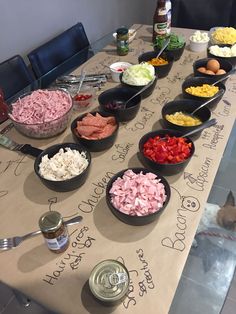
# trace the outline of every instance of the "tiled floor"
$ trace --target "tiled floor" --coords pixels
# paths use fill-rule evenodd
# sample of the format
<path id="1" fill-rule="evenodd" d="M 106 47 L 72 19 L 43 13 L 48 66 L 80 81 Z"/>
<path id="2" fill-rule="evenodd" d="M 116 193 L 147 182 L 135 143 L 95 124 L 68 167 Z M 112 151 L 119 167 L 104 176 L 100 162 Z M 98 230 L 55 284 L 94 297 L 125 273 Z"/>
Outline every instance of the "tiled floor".
<path id="1" fill-rule="evenodd" d="M 201 235 L 198 240 L 198 247 L 191 250 L 184 269 L 172 306 L 170 310 L 170 314 L 230 314 L 236 314 L 236 273 L 234 273 L 236 262 L 236 246 L 235 242 L 216 238 L 209 239 Z M 209 203 L 215 203 L 222 206 L 230 189 L 236 198 L 236 123 L 235 123 L 215 180 L 208 200 Z M 0 282 L 0 314 L 54 314 L 32 301 L 29 307 L 23 307 L 18 301 L 16 296 L 10 288 Z"/>

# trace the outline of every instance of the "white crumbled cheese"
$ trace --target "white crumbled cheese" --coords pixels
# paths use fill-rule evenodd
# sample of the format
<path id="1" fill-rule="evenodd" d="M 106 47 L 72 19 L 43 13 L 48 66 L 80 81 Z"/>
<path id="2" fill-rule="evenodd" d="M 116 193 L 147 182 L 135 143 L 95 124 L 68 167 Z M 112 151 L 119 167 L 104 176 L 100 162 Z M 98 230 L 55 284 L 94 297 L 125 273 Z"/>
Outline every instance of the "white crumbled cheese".
<path id="1" fill-rule="evenodd" d="M 231 48 L 229 47 L 219 47 L 218 45 L 214 45 L 209 48 L 210 53 L 216 56 L 225 57 L 235 57 L 236 55 L 236 44 L 234 44 Z"/>
<path id="2" fill-rule="evenodd" d="M 197 31 L 195 31 L 193 35 L 190 37 L 190 41 L 191 40 L 194 42 L 204 43 L 209 41 L 209 38 L 208 33 L 204 32 L 200 32 L 198 29 Z"/>
<path id="3" fill-rule="evenodd" d="M 44 155 L 39 166 L 39 172 L 42 177 L 49 180 L 56 181 L 61 181 L 70 179 L 78 175 L 84 171 L 88 166 L 88 161 L 86 157 L 86 152 L 80 152 L 76 150 L 72 150 L 72 149 L 66 146 L 65 151 L 61 148 L 58 153 L 51 158 L 48 157 L 48 155 Z"/>

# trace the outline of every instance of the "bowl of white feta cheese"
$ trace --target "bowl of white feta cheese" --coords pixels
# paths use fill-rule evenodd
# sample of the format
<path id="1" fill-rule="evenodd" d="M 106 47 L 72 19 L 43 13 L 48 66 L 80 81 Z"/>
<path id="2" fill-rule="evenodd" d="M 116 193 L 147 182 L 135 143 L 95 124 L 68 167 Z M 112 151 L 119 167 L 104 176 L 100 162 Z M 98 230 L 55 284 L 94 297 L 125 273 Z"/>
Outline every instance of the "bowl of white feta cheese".
<path id="1" fill-rule="evenodd" d="M 190 50 L 194 52 L 201 52 L 206 50 L 208 46 L 208 44 L 210 39 L 207 32 L 202 32 L 198 30 L 191 35 L 189 39 L 190 43 Z"/>
<path id="2" fill-rule="evenodd" d="M 60 192 L 66 192 L 74 190 L 78 188 L 83 184 L 84 184 L 88 175 L 91 162 L 91 156 L 90 152 L 79 143 L 63 143 L 51 146 L 44 150 L 36 159 L 34 165 L 34 169 L 36 174 L 40 179 L 43 184 L 48 188 L 55 191 Z"/>

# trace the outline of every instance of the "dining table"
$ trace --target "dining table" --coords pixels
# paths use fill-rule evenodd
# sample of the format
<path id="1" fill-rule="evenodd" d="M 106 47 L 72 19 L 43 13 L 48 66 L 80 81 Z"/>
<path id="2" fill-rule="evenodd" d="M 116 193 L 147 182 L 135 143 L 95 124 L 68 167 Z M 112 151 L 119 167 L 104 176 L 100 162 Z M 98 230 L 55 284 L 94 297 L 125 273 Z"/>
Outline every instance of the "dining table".
<path id="1" fill-rule="evenodd" d="M 132 226 L 117 219 L 110 210 L 106 202 L 106 187 L 110 179 L 118 172 L 124 169 L 144 166 L 138 156 L 138 144 L 141 137 L 148 132 L 162 128 L 161 119 L 161 110 L 164 104 L 175 99 L 182 99 L 182 84 L 185 79 L 193 74 L 193 64 L 195 60 L 206 57 L 206 52 L 193 52 L 189 50 L 189 38 L 194 29 L 172 28 L 173 32 L 184 37 L 186 44 L 183 54 L 179 60 L 175 61 L 167 77 L 158 80 L 155 89 L 149 97 L 142 99 L 139 112 L 133 120 L 120 123 L 118 135 L 113 146 L 105 151 L 91 153 L 92 158 L 90 171 L 86 182 L 76 190 L 68 192 L 56 192 L 45 187 L 34 172 L 34 157 L 0 147 L 1 156 L 0 169 L 0 196 L 1 200 L 0 221 L 0 238 L 22 235 L 38 229 L 39 217 L 47 211 L 59 211 L 65 220 L 80 214 L 84 219 L 78 224 L 68 227 L 71 241 L 68 248 L 64 253 L 56 254 L 49 251 L 41 235 L 28 239 L 15 249 L 0 252 L 0 280 L 4 283 L 55 312 L 65 314 L 134 313 L 165 314 L 169 312 L 187 259 L 216 174 L 235 121 L 236 111 L 234 100 L 236 93 L 236 76 L 232 75 L 225 84 L 226 92 L 211 114 L 217 120 L 216 124 L 202 131 L 200 135 L 194 139 L 195 153 L 183 171 L 175 175 L 165 176 L 170 186 L 171 194 L 169 203 L 156 221 L 142 226 Z M 74 109 L 72 119 L 86 112 L 99 110 L 98 95 L 103 91 L 121 85 L 112 81 L 109 75 L 109 65 L 120 60 L 136 64 L 141 53 L 153 50 L 151 25 L 136 24 L 130 27 L 136 29 L 136 36 L 129 46 L 129 54 L 120 57 L 116 51 L 116 44 L 111 33 L 90 46 L 91 55 L 86 61 L 79 65 L 79 55 L 71 61 L 70 73 L 79 76 L 83 70 L 88 74 L 106 73 L 108 80 L 96 89 L 96 98 L 91 106 L 80 111 Z M 96 300 L 91 294 L 88 281 L 92 269 L 100 262 L 108 259 L 120 261 L 128 269 L 130 280 L 126 297 L 119 305 L 107 306 Z M 45 139 L 30 138 L 20 133 L 13 126 L 8 119 L 0 127 L 0 132 L 18 143 L 29 144 L 40 149 L 44 149 L 54 144 L 74 142 L 69 124 L 64 132 L 57 136 Z M 27 89 L 46 88 L 50 76 L 54 79 L 66 68 L 64 64 L 43 77 Z M 26 90 L 19 92 L 16 98 Z"/>

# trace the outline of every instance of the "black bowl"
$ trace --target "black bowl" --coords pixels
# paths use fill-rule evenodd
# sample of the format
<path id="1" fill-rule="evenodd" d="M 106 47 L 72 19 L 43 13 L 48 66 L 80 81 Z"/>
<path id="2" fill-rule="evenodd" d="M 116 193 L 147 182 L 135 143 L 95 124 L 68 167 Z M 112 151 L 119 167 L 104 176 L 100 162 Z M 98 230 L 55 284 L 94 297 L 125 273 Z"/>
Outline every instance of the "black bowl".
<path id="1" fill-rule="evenodd" d="M 89 151 L 84 147 L 78 143 L 64 143 L 60 144 L 57 144 L 47 148 L 37 157 L 34 163 L 34 169 L 36 174 L 40 179 L 45 186 L 52 190 L 59 192 L 66 192 L 74 190 L 78 188 L 85 183 L 86 180 L 89 172 L 91 161 L 91 156 Z M 54 156 L 55 154 L 59 152 L 60 148 L 64 148 L 63 149 L 67 148 L 67 147 L 80 152 L 84 152 L 88 161 L 88 165 L 86 169 L 80 174 L 70 179 L 65 180 L 61 181 L 55 181 L 47 179 L 44 178 L 39 172 L 39 166 L 41 162 L 43 157 L 46 155 L 50 158 Z"/>
<path id="2" fill-rule="evenodd" d="M 151 95 L 155 88 L 157 81 L 157 75 L 154 80 L 153 81 L 153 82 L 146 90 L 141 93 L 142 98 L 145 98 Z M 133 89 L 137 92 L 141 90 L 144 86 L 143 84 L 143 86 L 131 85 L 124 82 L 122 80 L 123 73 L 121 73 L 120 76 L 120 81 L 123 86 L 128 87 Z"/>
<path id="3" fill-rule="evenodd" d="M 100 105 L 102 111 L 108 112 L 112 114 L 113 115 L 115 115 L 119 122 L 120 121 L 128 121 L 134 119 L 137 114 L 140 108 L 141 100 L 141 95 L 138 95 L 131 100 L 128 104 L 126 108 L 121 109 L 123 108 L 112 109 L 112 107 L 107 106 L 113 102 L 123 102 L 123 103 L 132 97 L 136 92 L 134 89 L 126 87 L 118 87 L 116 88 L 109 89 L 101 93 L 98 97 L 98 101 Z"/>
<path id="4" fill-rule="evenodd" d="M 114 143 L 117 136 L 119 127 L 119 123 L 115 116 L 109 113 L 94 111 L 96 112 L 90 112 L 90 114 L 95 115 L 98 113 L 104 117 L 108 117 L 112 116 L 115 117 L 116 123 L 117 126 L 115 130 L 111 135 L 101 139 L 95 140 L 91 140 L 81 137 L 77 131 L 76 130 L 77 125 L 77 121 L 81 120 L 88 114 L 86 113 L 74 119 L 71 125 L 71 131 L 73 135 L 73 137 L 75 141 L 80 143 L 84 146 L 91 151 L 96 152 L 105 150 L 111 147 Z"/>
<path id="5" fill-rule="evenodd" d="M 111 178 L 107 185 L 106 192 L 106 200 L 107 204 L 111 211 L 116 217 L 122 221 L 127 224 L 138 226 L 149 224 L 157 219 L 167 205 L 169 201 L 171 193 L 169 184 L 168 183 L 165 178 L 160 175 L 157 171 L 151 171 L 147 169 L 143 168 L 128 168 L 130 169 L 126 169 L 119 172 Z M 167 196 L 162 208 L 158 211 L 154 213 L 144 216 L 132 216 L 119 211 L 116 207 L 111 203 L 110 190 L 114 182 L 118 177 L 122 177 L 126 170 L 133 170 L 134 173 L 140 173 L 142 170 L 143 174 L 145 174 L 149 172 L 155 173 L 160 180 L 160 182 L 164 185 L 165 191 Z"/>
<path id="6" fill-rule="evenodd" d="M 201 77 L 194 77 L 187 79 L 183 82 L 182 87 L 182 91 L 184 98 L 200 101 L 202 103 L 214 97 L 205 97 L 195 96 L 190 94 L 185 91 L 185 89 L 191 86 L 200 86 L 204 84 L 209 84 L 210 86 L 213 82 L 211 78 Z M 222 89 L 223 91 L 221 95 L 217 98 L 213 100 L 206 105 L 209 109 L 211 109 L 215 108 L 219 101 L 220 101 L 224 94 L 226 89 L 225 85 L 221 82 L 215 85 L 218 86 L 220 90 Z"/>
<path id="7" fill-rule="evenodd" d="M 228 61 L 223 59 L 220 59 L 216 57 L 212 57 L 214 58 L 207 58 L 196 60 L 193 64 L 193 66 L 194 76 L 199 77 L 209 78 L 211 83 L 213 83 L 222 78 L 226 77 L 228 74 L 233 68 L 232 64 Z M 212 59 L 216 59 L 220 64 L 220 68 L 226 71 L 226 73 L 221 75 L 214 75 L 202 73 L 197 70 L 198 68 L 202 67 L 206 67 L 208 61 Z M 227 78 L 226 79 L 221 83 L 226 82 Z"/>
<path id="8" fill-rule="evenodd" d="M 199 126 L 180 126 L 170 122 L 164 117 L 168 114 L 172 114 L 179 111 L 190 113 L 195 109 L 199 107 L 202 103 L 198 101 L 194 100 L 186 99 L 182 99 L 184 100 L 176 100 L 166 103 L 163 107 L 161 112 L 163 120 L 164 126 L 168 129 L 176 130 L 182 132 L 182 134 L 186 134 L 186 133 L 196 129 Z M 203 122 L 201 123 L 205 122 L 209 120 L 211 116 L 211 112 L 207 106 L 205 106 L 197 111 L 195 115 L 197 117 Z"/>
<path id="9" fill-rule="evenodd" d="M 189 137 L 186 137 L 187 141 L 187 143 L 191 143 L 191 153 L 189 157 L 181 162 L 175 163 L 159 163 L 152 160 L 144 155 L 143 151 L 143 147 L 145 143 L 146 143 L 148 139 L 153 138 L 157 136 L 164 137 L 167 135 L 179 137 L 184 137 L 184 136 L 183 132 L 175 130 L 165 129 L 160 129 L 162 130 L 158 130 L 150 132 L 146 134 L 140 139 L 139 144 L 139 152 L 141 161 L 146 167 L 151 169 L 153 171 L 158 171 L 163 175 L 174 175 L 182 171 L 187 165 L 193 155 L 195 151 L 195 147 L 193 142 L 192 141 Z"/>
<path id="10" fill-rule="evenodd" d="M 160 57 L 161 57 L 168 61 L 168 64 L 161 65 L 159 66 L 155 66 L 153 65 L 155 69 L 155 75 L 159 78 L 163 78 L 167 76 L 173 66 L 174 58 L 173 56 L 165 53 L 162 53 Z M 139 63 L 143 62 L 147 62 L 156 57 L 157 56 L 157 52 L 155 51 L 148 51 L 150 52 L 146 52 L 139 56 L 138 59 Z"/>
<path id="11" fill-rule="evenodd" d="M 184 51 L 186 44 L 185 42 L 184 44 L 181 48 L 177 48 L 172 50 L 168 50 L 166 49 L 165 51 L 167 55 L 174 58 L 174 61 L 176 61 L 180 59 Z M 158 53 L 160 50 L 160 48 L 156 48 L 154 45 L 154 50 Z"/>
<path id="12" fill-rule="evenodd" d="M 223 61 L 227 61 L 231 63 L 234 68 L 236 65 L 236 56 L 232 57 L 228 57 L 218 56 L 215 55 L 210 52 L 210 47 L 208 47 L 207 52 L 208 59 L 209 58 L 216 58 L 219 62 L 220 60 Z M 225 44 L 218 44 L 217 46 L 221 47 L 219 48 L 227 47 L 231 48 L 232 46 L 233 45 Z"/>

